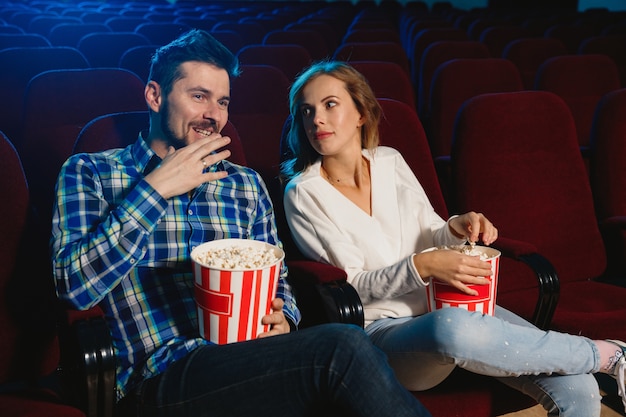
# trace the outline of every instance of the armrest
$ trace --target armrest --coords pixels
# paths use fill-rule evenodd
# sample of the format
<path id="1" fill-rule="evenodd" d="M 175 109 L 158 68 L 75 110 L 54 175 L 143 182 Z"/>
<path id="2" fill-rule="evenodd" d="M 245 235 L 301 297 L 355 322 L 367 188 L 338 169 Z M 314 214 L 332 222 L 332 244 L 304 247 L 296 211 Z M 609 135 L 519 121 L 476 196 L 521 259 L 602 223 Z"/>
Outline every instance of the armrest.
<path id="1" fill-rule="evenodd" d="M 298 305 L 302 313 L 301 327 L 307 327 L 321 323 L 334 322 L 353 324 L 364 327 L 364 316 L 362 303 L 355 289 L 346 281 L 347 275 L 342 269 L 319 262 L 307 260 L 293 260 L 286 263 L 289 269 L 289 281 L 293 288 L 298 301 Z"/>
<path id="2" fill-rule="evenodd" d="M 64 384 L 73 396 L 76 404 L 85 411 L 87 417 L 112 417 L 115 400 L 115 362 L 111 336 L 102 311 L 96 307 L 86 311 L 64 310 L 60 330 L 61 356 L 60 368 Z"/>
<path id="3" fill-rule="evenodd" d="M 619 231 L 626 230 L 626 216 L 613 216 L 607 218 L 600 222 L 600 228 L 604 231 L 617 230 Z"/>
<path id="4" fill-rule="evenodd" d="M 511 258 L 521 261 L 525 263 L 532 268 L 537 278 L 539 293 L 532 320 L 533 324 L 543 329 L 547 328 L 551 321 L 558 302 L 560 291 L 560 285 L 557 273 L 554 267 L 547 258 L 541 255 L 536 247 L 529 243 L 512 239 L 499 237 L 493 246 L 497 249 L 501 251 L 502 255 Z"/>

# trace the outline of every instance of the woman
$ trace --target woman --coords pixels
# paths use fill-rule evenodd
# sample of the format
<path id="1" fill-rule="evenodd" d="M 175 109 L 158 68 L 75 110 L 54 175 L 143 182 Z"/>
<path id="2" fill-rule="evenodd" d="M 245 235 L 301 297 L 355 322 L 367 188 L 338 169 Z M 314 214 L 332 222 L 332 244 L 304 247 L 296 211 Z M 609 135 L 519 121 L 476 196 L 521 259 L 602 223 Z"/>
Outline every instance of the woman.
<path id="1" fill-rule="evenodd" d="M 442 382 L 457 365 L 475 373 L 498 377 L 505 383 L 531 396 L 544 406 L 550 416 L 600 417 L 600 394 L 593 373 L 623 374 L 626 369 L 623 342 L 596 340 L 540 329 L 498 306 L 495 317 L 448 307 L 428 314 L 425 289 L 428 277 L 436 277 L 469 294 L 477 294 L 466 285 L 486 283 L 491 270 L 488 262 L 454 251 L 421 251 L 433 246 L 482 241 L 487 246 L 497 239 L 498 231 L 483 214 L 471 212 L 443 220 L 435 212 L 414 174 L 396 150 L 378 145 L 378 127 L 381 111 L 374 95 L 363 76 L 347 64 L 329 61 L 314 64 L 297 78 L 290 91 L 290 109 L 293 120 L 288 142 L 294 157 L 282 166 L 283 177 L 287 182 L 284 199 L 286 215 L 297 245 L 307 257 L 338 266 L 347 272 L 348 280 L 358 291 L 365 308 L 366 331 L 376 345 L 386 352 L 399 379 L 409 390 L 425 390 Z M 623 381 L 619 389 L 623 397 Z"/>

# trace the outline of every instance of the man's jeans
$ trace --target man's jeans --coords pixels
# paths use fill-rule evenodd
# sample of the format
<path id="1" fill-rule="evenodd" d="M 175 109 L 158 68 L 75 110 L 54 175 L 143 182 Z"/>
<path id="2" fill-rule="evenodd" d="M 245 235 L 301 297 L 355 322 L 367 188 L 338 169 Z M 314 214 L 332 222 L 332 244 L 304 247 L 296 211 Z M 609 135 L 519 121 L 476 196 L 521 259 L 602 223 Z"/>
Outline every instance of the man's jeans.
<path id="1" fill-rule="evenodd" d="M 136 395 L 138 415 L 154 417 L 165 416 L 183 417 L 216 416 L 252 416 L 259 417 L 328 415 L 391 417 L 414 416 L 426 417 L 431 415 L 396 379 L 383 353 L 373 346 L 366 334 L 356 326 L 341 324 L 327 324 L 283 335 L 219 346 L 213 345 L 202 347 L 172 365 L 166 372 L 143 383 Z"/>

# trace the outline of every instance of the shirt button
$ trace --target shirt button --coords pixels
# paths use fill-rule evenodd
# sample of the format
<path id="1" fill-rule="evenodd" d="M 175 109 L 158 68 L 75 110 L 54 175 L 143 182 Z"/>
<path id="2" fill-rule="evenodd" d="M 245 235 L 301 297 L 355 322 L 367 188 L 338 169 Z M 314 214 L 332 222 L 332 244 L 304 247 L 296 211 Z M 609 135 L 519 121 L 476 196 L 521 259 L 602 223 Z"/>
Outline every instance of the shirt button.
<path id="1" fill-rule="evenodd" d="M 131 259 L 130 262 L 132 264 L 133 264 L 137 261 L 135 259 Z"/>
<path id="2" fill-rule="evenodd" d="M 188 214 L 191 215 L 193 215 L 193 211 L 192 210 L 188 210 Z"/>

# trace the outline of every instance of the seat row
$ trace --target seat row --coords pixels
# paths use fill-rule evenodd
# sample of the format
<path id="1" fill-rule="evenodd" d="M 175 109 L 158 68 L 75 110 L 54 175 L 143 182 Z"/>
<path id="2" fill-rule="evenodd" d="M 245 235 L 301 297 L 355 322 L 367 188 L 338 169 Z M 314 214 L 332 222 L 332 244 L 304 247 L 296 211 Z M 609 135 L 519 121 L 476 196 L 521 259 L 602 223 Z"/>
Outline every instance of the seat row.
<path id="1" fill-rule="evenodd" d="M 502 302 L 516 311 L 513 307 L 517 308 L 537 323 L 551 323 L 550 316 L 550 311 L 554 311 L 555 323 L 560 323 L 559 326 L 566 326 L 570 317 L 578 318 L 579 311 L 571 311 L 572 306 L 576 307 L 575 302 L 564 304 L 571 306 L 558 311 L 561 306 L 559 299 L 559 288 L 554 279 L 555 273 L 551 272 L 544 264 L 537 266 L 539 257 L 530 255 L 537 252 L 550 254 L 547 258 L 557 272 L 559 280 L 563 277 L 564 281 L 580 279 L 570 275 L 571 270 L 558 266 L 568 261 L 553 261 L 556 257 L 557 252 L 549 248 L 543 241 L 548 241 L 551 233 L 538 231 L 536 237 L 528 233 L 523 235 L 515 229 L 505 225 L 508 219 L 503 218 L 501 224 L 499 219 L 497 224 L 503 232 L 502 242 L 511 246 L 502 246 L 504 252 L 518 255 L 505 262 L 509 265 L 503 271 L 515 282 L 502 285 Z M 254 64 L 244 64 L 242 77 L 233 83 L 233 89 L 240 88 L 242 90 L 233 92 L 233 97 L 247 97 L 246 92 L 255 92 L 259 96 L 252 96 L 249 100 L 233 101 L 231 112 L 232 125 L 237 127 L 237 133 L 241 138 L 243 157 L 248 165 L 253 166 L 261 172 L 266 168 L 268 173 L 264 174 L 270 184 L 273 178 L 271 172 L 277 168 L 276 163 L 280 156 L 276 149 L 270 150 L 268 145 L 276 145 L 280 136 L 277 128 L 274 132 L 269 128 L 245 130 L 249 127 L 257 127 L 256 123 L 273 120 L 270 125 L 274 127 L 283 126 L 287 110 L 283 105 L 275 107 L 281 111 L 280 116 L 270 117 L 254 108 L 249 108 L 245 106 L 261 103 L 266 109 L 273 106 L 267 106 L 267 98 L 274 93 L 279 93 L 284 103 L 289 83 L 289 79 L 282 73 L 280 77 L 270 68 L 264 67 L 264 74 L 263 79 L 282 80 L 274 83 L 264 83 L 276 88 L 266 89 L 245 87 L 247 82 L 254 82 L 253 70 Z M 491 404 L 496 403 L 496 413 L 500 414 L 515 410 L 529 404 L 523 398 L 517 401 L 517 397 L 511 397 L 512 393 L 501 386 L 495 385 L 491 379 L 475 378 L 475 375 L 466 375 L 461 372 L 458 377 L 431 391 L 416 394 L 432 412 L 438 415 L 449 415 L 451 411 L 467 415 L 495 415 Z M 383 143 L 393 146 L 398 147 L 408 160 L 417 157 L 421 158 L 418 163 L 412 166 L 427 169 L 433 166 L 428 140 L 423 130 L 422 123 L 414 109 L 406 113 L 407 106 L 392 100 L 380 98 L 385 110 L 387 125 L 381 126 L 383 130 Z M 519 126 L 512 127 L 509 123 L 511 115 L 530 117 L 526 110 L 534 107 L 538 110 L 546 110 L 546 114 L 553 114 L 548 111 L 553 107 L 560 109 L 560 116 L 551 118 L 554 125 L 549 132 L 556 138 L 567 137 L 568 149 L 571 149 L 571 120 L 562 114 L 562 105 L 552 98 L 547 99 L 543 97 L 538 101 L 531 101 L 523 102 L 506 95 L 507 99 L 496 101 L 499 106 L 494 106 L 500 111 L 493 111 L 493 115 L 500 115 L 497 123 L 493 123 L 493 118 L 490 123 L 498 127 L 506 126 L 510 129 L 507 134 L 500 130 L 489 135 L 493 138 L 501 138 L 510 136 L 510 130 L 514 131 Z M 86 100 L 72 108 L 76 118 L 70 121 L 61 133 L 52 133 L 55 128 L 49 127 L 45 131 L 40 131 L 37 137 L 58 140 L 68 139 L 67 144 L 57 147 L 53 145 L 46 150 L 47 154 L 40 154 L 41 158 L 48 156 L 53 159 L 63 160 L 63 153 L 78 151 L 73 141 L 78 135 L 77 131 L 96 115 L 117 111 L 104 108 L 96 110 L 90 110 L 93 100 Z M 451 148 L 451 159 L 449 163 L 451 186 L 449 200 L 443 199 L 437 176 L 428 177 L 420 171 L 415 172 L 428 189 L 429 196 L 442 215 L 448 210 L 452 211 L 461 205 L 461 200 L 457 194 L 459 187 L 458 172 L 466 172 L 455 167 L 458 160 Z M 603 291 L 596 290 L 597 287 L 590 287 L 585 289 L 587 294 L 591 295 L 584 306 L 589 310 L 593 307 L 595 316 L 609 321 L 615 318 L 607 312 L 613 307 L 621 314 L 620 307 L 617 303 L 618 298 L 604 297 Z M 74 100 L 69 100 L 71 88 L 66 86 L 47 96 L 43 102 L 47 106 L 38 108 L 39 117 L 33 120 L 34 125 L 41 123 L 40 118 L 52 108 L 59 112 L 58 117 L 62 112 L 62 105 Z M 535 200 L 531 203 L 525 202 L 523 207 L 533 207 L 525 212 L 518 209 L 515 213 L 515 219 L 521 224 L 528 224 L 534 221 L 538 224 L 543 225 L 535 215 L 536 204 L 541 204 L 544 211 L 550 214 L 559 210 L 549 204 L 553 201 L 544 197 L 539 201 Z M 111 93 L 129 101 L 129 97 L 139 97 L 139 101 L 133 101 L 139 108 L 135 106 L 121 109 L 121 104 L 117 103 L 108 108 L 118 108 L 122 110 L 138 110 L 145 111 L 145 104 L 143 100 L 143 82 L 137 83 L 134 76 L 133 81 L 128 85 L 125 92 Z M 503 190 L 510 191 L 514 183 L 516 188 L 524 184 L 512 181 L 517 178 L 510 171 L 509 176 L 503 177 L 509 179 L 508 183 L 503 178 L 500 182 L 506 184 L 499 189 L 494 188 L 494 193 L 499 197 L 505 195 Z M 99 81 L 91 81 L 92 85 L 112 87 L 118 84 L 124 84 L 121 78 L 114 82 L 108 73 L 100 72 Z M 33 192 L 35 183 L 48 175 L 43 171 L 48 161 L 43 161 L 41 165 L 34 164 L 36 174 L 28 178 L 33 182 Z M 570 164 L 574 168 L 574 172 L 579 172 L 579 164 L 577 159 L 575 163 L 564 162 L 561 177 L 565 176 L 570 173 Z M 77 71 L 72 73 L 74 83 L 80 91 L 80 73 L 91 73 L 93 69 Z M 602 223 L 604 230 L 610 230 L 609 236 L 619 237 L 620 233 L 606 227 L 616 223 L 616 219 Z M 566 190 L 570 187 L 562 184 L 551 189 L 551 193 L 558 195 L 562 190 Z M 528 241 L 530 246 L 522 247 L 524 251 L 506 239 L 517 241 Z M 98 97 L 102 94 L 102 88 L 89 94 L 84 94 L 86 90 L 82 90 L 84 97 L 89 98 Z M 590 253 L 597 262 L 593 269 L 594 272 L 602 269 L 602 259 Z M 615 175 L 619 166 L 619 157 L 614 156 L 612 163 L 618 162 L 616 167 L 610 169 L 609 174 Z M 247 139 L 257 132 L 263 133 L 262 139 L 255 142 Z M 251 147 L 250 143 L 262 144 L 266 145 L 259 151 L 250 151 Z M 593 324 L 592 320 L 584 321 L 576 326 L 583 326 L 586 332 Z M 605 244 L 607 250 L 619 253 L 619 245 L 613 245 Z M 561 302 L 571 292 L 575 291 L 574 286 L 570 289 L 561 292 Z M 459 143 L 475 144 L 477 149 L 482 149 L 483 145 L 479 146 L 474 142 L 467 142 L 467 139 L 460 139 Z M 454 128 L 452 134 L 456 138 L 461 136 L 461 130 Z M 624 111 L 619 106 L 613 108 L 613 114 L 620 114 Z M 534 98 L 537 92 L 517 91 L 516 94 L 522 93 L 519 98 L 530 92 Z M 588 204 L 588 195 L 587 191 L 581 193 L 581 198 Z M 484 206 L 477 206 L 489 214 L 494 209 Z M 598 248 L 598 242 L 595 237 L 587 242 L 594 242 L 594 249 Z M 270 157 L 260 158 L 261 152 L 267 152 L 271 153 Z M 494 160 L 485 166 L 498 166 L 498 160 Z M 593 228 L 589 223 L 588 217 L 585 217 L 585 228 Z M 608 124 L 600 122 L 598 118 L 598 126 L 602 125 L 604 129 L 609 129 Z M 131 140 L 136 137 L 136 126 L 133 126 Z M 469 107 L 470 102 L 459 107 L 464 111 Z M 545 120 L 540 125 L 547 129 L 550 125 Z M 536 162 L 526 162 L 532 167 L 538 169 Z M 83 111 L 97 113 L 91 113 L 82 120 Z M 557 235 L 572 236 L 559 230 Z M 485 126 L 488 122 L 484 120 L 477 126 Z M 256 156 L 257 160 L 247 157 L 250 153 Z M 542 137 L 546 137 L 546 131 L 541 129 Z M 59 153 L 53 153 L 60 148 L 65 148 Z M 613 155 L 624 155 L 615 150 Z M 280 235 L 284 237 L 289 234 L 283 231 Z M 525 193 L 531 197 L 535 191 Z M 272 138 L 276 138 L 275 142 L 267 141 Z M 579 173 L 572 176 L 579 179 Z M 489 184 L 489 177 L 483 184 Z M 503 209 L 503 215 L 510 212 Z M 561 252 L 567 252 L 561 245 Z M 588 215 L 590 211 L 586 210 L 583 214 Z M 615 120 L 610 115 L 608 121 Z M 55 175 L 50 175 L 48 179 L 53 179 Z M 618 193 L 607 192 L 611 196 Z M 524 137 L 531 136 L 527 131 Z M 297 270 L 294 263 L 294 268 L 290 267 L 293 271 Z M 623 259 L 623 252 L 621 256 L 615 259 Z M 597 328 L 596 332 L 601 333 L 601 329 Z M 526 126 L 520 122 L 520 128 Z M 107 97 L 103 102 L 110 102 Z M 466 408 L 471 404 L 471 411 Z M 474 131 L 473 136 L 480 135 Z M 112 80 L 105 83 L 101 80 Z M 603 180 L 601 184 L 609 184 Z M 530 125 L 529 119 L 524 119 Z M 564 134 L 560 129 L 566 129 Z M 571 157 L 571 151 L 566 152 Z M 514 283 L 520 283 L 520 288 Z M 530 142 L 524 146 L 531 146 Z M 518 281 L 512 277 L 519 277 Z M 540 275 L 539 285 L 537 279 Z M 472 161 L 477 161 L 475 156 Z M 478 133 L 483 129 L 477 129 Z M 456 141 L 452 141 L 454 147 Z"/>
<path id="2" fill-rule="evenodd" d="M 385 116 L 380 128 L 382 144 L 395 147 L 402 153 L 424 187 L 437 212 L 445 218 L 452 211 L 480 210 L 494 221 L 501 233 L 496 246 L 503 252 L 498 297 L 498 303 L 543 327 L 601 338 L 613 335 L 625 312 L 622 300 L 626 290 L 604 282 L 617 282 L 625 278 L 623 221 L 626 205 L 619 190 L 626 184 L 626 174 L 620 159 L 626 150 L 625 132 L 626 126 L 616 114 L 626 114 L 626 88 L 603 96 L 599 106 L 593 136 L 594 155 L 591 187 L 579 149 L 573 119 L 567 105 L 553 93 L 534 91 L 482 94 L 468 100 L 459 113 L 451 159 L 451 171 L 454 184 L 454 205 L 447 204 L 440 188 L 424 131 L 414 111 L 404 103 L 389 99 L 379 98 Z M 96 118 L 79 134 L 71 152 L 92 151 L 125 145 L 136 139 L 136 132 L 147 126 L 147 112 L 141 111 L 112 116 L 104 115 Z M 462 397 L 468 392 L 459 387 L 459 381 L 472 381 L 475 376 L 461 373 L 432 391 L 413 393 L 431 409 L 450 410 L 438 400 L 443 393 L 452 392 Z M 478 386 L 471 385 L 470 392 L 493 395 L 504 388 L 478 377 Z M 289 232 L 281 216 L 280 195 L 274 194 L 279 221 L 279 230 L 289 252 L 296 253 L 296 249 L 289 245 Z M 240 138 L 232 142 L 233 157 L 238 162 L 250 165 L 246 159 L 245 144 Z M 531 405 L 521 397 L 518 401 L 499 405 L 499 411 Z M 235 138 L 240 134 L 232 122 L 223 132 Z M 279 146 L 266 146 L 269 152 L 279 153 Z M 254 167 L 262 171 L 271 161 Z M 270 176 L 265 179 L 271 186 L 275 178 Z"/>

